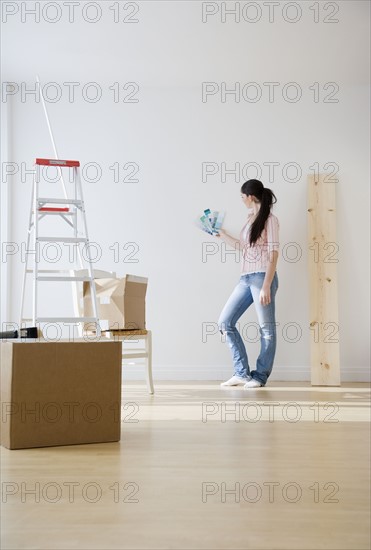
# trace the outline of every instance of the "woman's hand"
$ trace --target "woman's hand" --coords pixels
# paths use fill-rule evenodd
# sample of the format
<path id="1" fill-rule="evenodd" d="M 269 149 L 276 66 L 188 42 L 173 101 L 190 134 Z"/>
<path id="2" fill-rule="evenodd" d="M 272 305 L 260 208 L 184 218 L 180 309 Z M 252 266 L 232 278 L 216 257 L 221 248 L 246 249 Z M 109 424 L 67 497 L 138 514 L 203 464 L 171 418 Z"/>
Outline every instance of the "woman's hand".
<path id="1" fill-rule="evenodd" d="M 271 301 L 270 288 L 271 287 L 263 283 L 263 285 L 260 292 L 259 300 L 262 305 L 268 305 Z"/>
<path id="2" fill-rule="evenodd" d="M 224 230 L 222 229 L 218 229 L 219 235 L 214 234 L 216 238 L 222 239 L 228 244 L 232 247 L 240 249 L 240 240 L 236 239 L 230 235 Z"/>

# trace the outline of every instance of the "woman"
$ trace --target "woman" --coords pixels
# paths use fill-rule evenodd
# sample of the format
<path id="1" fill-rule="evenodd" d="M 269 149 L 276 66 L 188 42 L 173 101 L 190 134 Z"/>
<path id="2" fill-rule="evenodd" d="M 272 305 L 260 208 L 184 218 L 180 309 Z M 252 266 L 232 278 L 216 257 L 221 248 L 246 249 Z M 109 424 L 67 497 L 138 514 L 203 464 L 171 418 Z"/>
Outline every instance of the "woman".
<path id="1" fill-rule="evenodd" d="M 276 216 L 271 213 L 271 207 L 277 200 L 273 192 L 264 186 L 260 180 L 252 179 L 245 182 L 241 188 L 241 198 L 248 209 L 252 209 L 248 217 L 246 225 L 242 228 L 239 240 L 232 237 L 225 230 L 220 230 L 220 238 L 241 251 L 241 274 L 239 282 L 229 298 L 222 311 L 218 321 L 219 329 L 221 333 L 225 332 L 227 341 L 231 349 L 234 365 L 234 376 L 220 385 L 225 386 L 243 385 L 246 389 L 264 386 L 272 370 L 276 347 L 275 297 L 278 286 L 278 278 L 276 270 L 279 246 L 279 222 Z M 261 339 L 261 348 L 255 370 L 251 371 L 244 343 L 235 325 L 237 321 L 252 303 L 254 303 L 259 323 Z"/>

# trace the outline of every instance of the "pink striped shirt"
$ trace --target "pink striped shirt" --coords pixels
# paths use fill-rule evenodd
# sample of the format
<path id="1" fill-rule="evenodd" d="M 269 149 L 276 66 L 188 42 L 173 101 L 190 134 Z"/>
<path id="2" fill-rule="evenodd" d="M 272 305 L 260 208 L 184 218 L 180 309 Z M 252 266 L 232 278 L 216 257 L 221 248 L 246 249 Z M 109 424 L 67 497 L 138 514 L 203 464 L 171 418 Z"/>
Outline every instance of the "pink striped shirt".
<path id="1" fill-rule="evenodd" d="M 275 250 L 279 251 L 279 223 L 278 219 L 274 214 L 270 213 L 267 219 L 265 226 L 260 237 L 252 248 L 249 245 L 250 221 L 253 214 L 249 214 L 247 222 L 240 232 L 240 245 L 242 254 L 241 261 L 241 275 L 256 272 L 266 272 L 271 251 Z"/>

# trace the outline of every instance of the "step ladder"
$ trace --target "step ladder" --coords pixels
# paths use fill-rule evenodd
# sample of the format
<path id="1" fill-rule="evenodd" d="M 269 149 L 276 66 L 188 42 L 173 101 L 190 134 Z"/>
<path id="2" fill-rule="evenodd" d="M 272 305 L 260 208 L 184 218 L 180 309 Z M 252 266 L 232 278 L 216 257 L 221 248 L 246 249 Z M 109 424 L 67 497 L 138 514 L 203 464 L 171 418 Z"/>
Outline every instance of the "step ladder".
<path id="1" fill-rule="evenodd" d="M 100 338 L 101 330 L 98 317 L 97 302 L 85 210 L 80 173 L 80 161 L 66 160 L 36 158 L 33 184 L 32 197 L 25 255 L 25 265 L 22 288 L 21 303 L 20 326 L 31 321 L 35 327 L 43 323 L 78 324 L 80 337 L 83 333 L 83 326 L 90 332 L 95 332 L 96 336 Z M 70 317 L 47 317 L 39 315 L 39 285 L 45 282 L 62 283 L 71 283 L 75 315 Z M 69 243 L 75 245 L 74 259 L 73 264 L 75 269 L 39 269 L 40 257 L 40 248 L 43 243 Z M 40 179 L 42 170 L 50 166 L 57 167 L 59 178 L 62 184 L 64 198 L 45 196 L 40 196 L 41 187 L 56 185 L 54 181 L 46 183 Z M 40 234 L 41 219 L 51 217 L 58 217 L 69 226 L 70 236 Z M 79 315 L 78 292 L 78 283 L 89 282 L 93 316 L 86 317 Z M 24 314 L 26 292 L 28 279 L 32 274 L 32 318 L 26 318 Z M 70 188 L 70 197 L 68 194 L 62 171 L 68 168 Z M 85 246 L 86 253 L 82 254 L 82 246 Z M 57 261 L 52 267 L 58 266 Z"/>

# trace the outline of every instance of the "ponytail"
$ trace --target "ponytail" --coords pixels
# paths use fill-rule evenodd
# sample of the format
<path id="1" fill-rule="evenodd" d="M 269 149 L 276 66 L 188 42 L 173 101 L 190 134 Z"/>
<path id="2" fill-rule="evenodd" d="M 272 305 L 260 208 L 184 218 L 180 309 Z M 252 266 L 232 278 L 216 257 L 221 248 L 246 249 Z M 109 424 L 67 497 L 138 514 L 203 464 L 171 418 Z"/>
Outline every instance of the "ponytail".
<path id="1" fill-rule="evenodd" d="M 272 205 L 277 202 L 277 198 L 271 189 L 265 187 L 260 180 L 252 179 L 244 183 L 241 188 L 241 193 L 248 195 L 254 195 L 261 204 L 258 215 L 250 228 L 250 234 L 249 238 L 250 246 L 254 246 L 257 241 L 260 237 L 265 227 L 266 222 L 271 210 Z"/>

